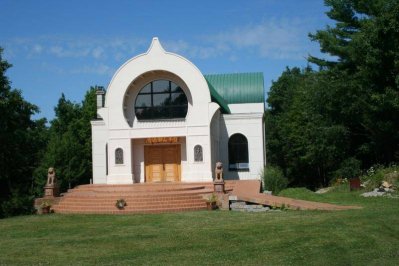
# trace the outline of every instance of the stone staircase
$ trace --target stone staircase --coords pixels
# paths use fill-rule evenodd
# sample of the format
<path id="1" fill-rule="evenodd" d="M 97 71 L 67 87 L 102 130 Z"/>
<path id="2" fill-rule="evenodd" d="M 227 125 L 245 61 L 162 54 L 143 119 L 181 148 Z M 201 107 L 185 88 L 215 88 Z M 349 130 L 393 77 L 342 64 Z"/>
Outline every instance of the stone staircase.
<path id="1" fill-rule="evenodd" d="M 52 210 L 57 213 L 112 214 L 141 213 L 157 213 L 187 211 L 202 210 L 207 208 L 204 196 L 213 192 L 213 183 L 161 183 L 122 185 L 82 185 L 70 190 L 62 196 L 57 204 L 53 205 Z M 127 204 L 123 209 L 119 210 L 115 205 L 118 199 L 124 199 Z M 226 183 L 226 190 L 231 191 L 234 187 L 235 181 Z"/>

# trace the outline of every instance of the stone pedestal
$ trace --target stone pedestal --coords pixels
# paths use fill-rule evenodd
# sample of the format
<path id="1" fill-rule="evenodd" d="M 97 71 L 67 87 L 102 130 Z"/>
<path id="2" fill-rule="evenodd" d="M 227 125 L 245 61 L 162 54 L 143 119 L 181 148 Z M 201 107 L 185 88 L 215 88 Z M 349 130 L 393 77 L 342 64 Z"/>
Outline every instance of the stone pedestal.
<path id="1" fill-rule="evenodd" d="M 44 189 L 44 197 L 47 198 L 57 197 L 59 193 L 59 190 L 57 186 L 45 186 Z"/>
<path id="2" fill-rule="evenodd" d="M 217 193 L 223 193 L 224 195 L 225 191 L 225 182 L 223 181 L 214 181 L 214 192 Z"/>

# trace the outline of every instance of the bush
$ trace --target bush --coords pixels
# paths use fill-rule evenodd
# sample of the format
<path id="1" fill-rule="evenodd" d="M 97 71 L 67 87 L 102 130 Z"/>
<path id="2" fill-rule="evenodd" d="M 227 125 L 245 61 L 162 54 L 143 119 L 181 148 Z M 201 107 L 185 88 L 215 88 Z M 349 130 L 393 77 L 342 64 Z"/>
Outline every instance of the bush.
<path id="1" fill-rule="evenodd" d="M 288 184 L 288 180 L 283 174 L 283 173 L 280 168 L 272 166 L 267 166 L 262 172 L 261 174 L 263 183 L 263 187 L 265 190 L 269 190 L 273 192 L 274 195 L 276 195 L 282 190 L 286 188 Z"/>
<path id="2" fill-rule="evenodd" d="M 335 180 L 351 179 L 352 178 L 359 177 L 361 173 L 361 162 L 358 160 L 352 157 L 345 160 L 340 164 L 340 168 L 334 172 L 335 178 Z"/>
<path id="3" fill-rule="evenodd" d="M 365 183 L 365 186 L 366 190 L 370 190 L 370 191 L 380 186 L 382 182 L 382 181 L 386 181 L 398 187 L 399 183 L 399 166 L 398 166 L 394 164 L 388 167 L 384 167 L 380 165 L 376 165 L 369 168 L 366 173 L 365 175 L 361 176 L 361 180 L 364 185 Z"/>
<path id="4" fill-rule="evenodd" d="M 279 193 L 279 197 L 280 196 L 295 198 L 303 198 L 311 196 L 314 196 L 315 194 L 314 192 L 304 187 L 299 187 L 297 188 L 288 188 L 283 190 Z"/>
<path id="5" fill-rule="evenodd" d="M 27 195 L 21 195 L 16 192 L 12 192 L 12 194 L 10 198 L 2 203 L 0 207 L 0 218 L 3 217 L 9 217 L 19 215 L 23 215 L 30 214 L 34 213 L 34 209 L 33 204 L 34 199 L 33 196 Z"/>

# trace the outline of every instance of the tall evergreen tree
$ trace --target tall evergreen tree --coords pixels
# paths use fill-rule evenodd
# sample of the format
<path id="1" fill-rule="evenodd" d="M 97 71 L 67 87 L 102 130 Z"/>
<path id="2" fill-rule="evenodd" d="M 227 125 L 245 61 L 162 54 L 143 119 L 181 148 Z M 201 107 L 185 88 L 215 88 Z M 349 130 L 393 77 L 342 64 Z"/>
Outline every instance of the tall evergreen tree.
<path id="1" fill-rule="evenodd" d="M 332 56 L 330 60 L 310 56 L 308 61 L 319 66 L 320 71 L 314 72 L 309 70 L 287 69 L 271 87 L 268 100 L 269 108 L 266 115 L 266 138 L 268 153 L 268 162 L 280 166 L 292 183 L 313 187 L 327 184 L 330 179 L 338 176 L 351 177 L 359 173 L 359 167 L 365 168 L 377 163 L 387 164 L 399 160 L 399 2 L 395 0 L 325 0 L 326 5 L 331 8 L 327 15 L 336 21 L 335 25 L 310 35 L 311 39 L 320 43 L 321 51 Z"/>
<path id="2" fill-rule="evenodd" d="M 326 0 L 326 5 L 331 8 L 327 15 L 336 22 L 335 27 L 329 27 L 314 34 L 310 34 L 311 39 L 320 43 L 322 51 L 334 56 L 337 60 L 324 60 L 311 56 L 308 60 L 329 71 L 330 78 L 342 81 L 335 89 L 340 101 L 345 103 L 339 111 L 342 121 L 349 129 L 351 133 L 351 146 L 355 156 L 363 161 L 363 166 L 366 167 L 374 163 L 381 163 L 385 164 L 399 159 L 399 1 L 395 0 Z"/>

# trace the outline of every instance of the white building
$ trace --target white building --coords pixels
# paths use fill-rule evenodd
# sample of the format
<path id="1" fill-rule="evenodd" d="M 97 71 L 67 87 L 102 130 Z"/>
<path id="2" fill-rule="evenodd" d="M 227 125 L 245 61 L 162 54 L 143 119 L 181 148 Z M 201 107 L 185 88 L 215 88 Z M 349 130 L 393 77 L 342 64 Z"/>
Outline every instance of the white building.
<path id="1" fill-rule="evenodd" d="M 121 66 L 114 75 L 106 92 L 99 92 L 97 96 L 98 112 L 99 119 L 92 121 L 93 184 L 125 184 L 149 182 L 194 182 L 211 181 L 217 160 L 224 164 L 224 179 L 259 179 L 259 174 L 265 163 L 264 125 L 263 121 L 264 109 L 264 85 L 262 73 L 249 73 L 214 75 L 203 75 L 195 65 L 182 56 L 165 51 L 158 40 L 154 38 L 147 52 L 131 59 Z"/>

